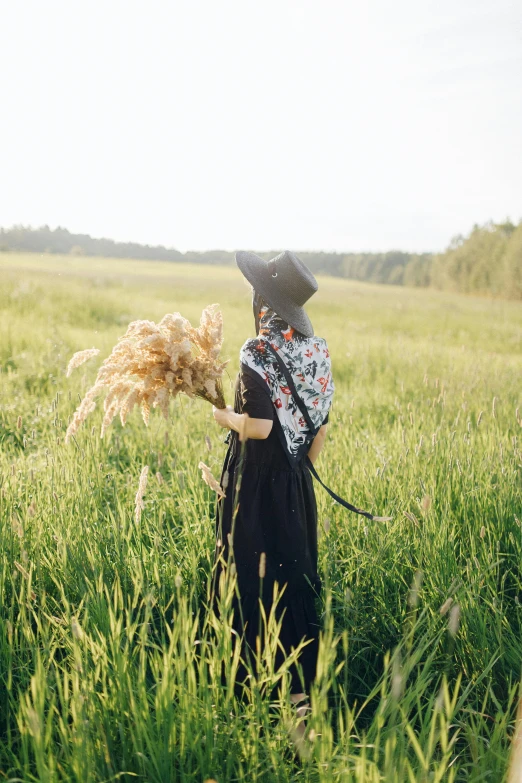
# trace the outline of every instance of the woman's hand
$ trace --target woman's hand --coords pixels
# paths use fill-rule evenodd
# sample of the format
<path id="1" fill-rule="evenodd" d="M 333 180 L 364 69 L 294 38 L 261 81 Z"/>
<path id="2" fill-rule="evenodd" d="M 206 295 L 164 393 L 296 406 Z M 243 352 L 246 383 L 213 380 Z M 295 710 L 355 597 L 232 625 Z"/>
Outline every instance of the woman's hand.
<path id="1" fill-rule="evenodd" d="M 220 409 L 213 406 L 213 413 L 215 421 L 223 428 L 230 428 L 228 414 L 233 411 L 232 406 L 228 405 L 225 409 Z"/>

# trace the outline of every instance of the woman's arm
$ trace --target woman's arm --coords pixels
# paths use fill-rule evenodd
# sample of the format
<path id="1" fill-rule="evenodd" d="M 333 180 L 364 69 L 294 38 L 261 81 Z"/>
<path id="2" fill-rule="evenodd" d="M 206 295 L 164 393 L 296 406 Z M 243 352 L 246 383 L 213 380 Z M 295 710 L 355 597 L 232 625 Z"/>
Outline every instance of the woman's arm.
<path id="1" fill-rule="evenodd" d="M 239 433 L 241 440 L 245 438 L 258 439 L 266 439 L 269 435 L 272 429 L 273 421 L 268 419 L 256 418 L 252 418 L 245 414 L 235 413 L 231 405 L 224 409 L 219 409 L 213 406 L 213 411 L 215 420 L 221 427 L 231 429 Z"/>
<path id="2" fill-rule="evenodd" d="M 326 435 L 327 425 L 323 424 L 320 428 L 316 435 L 308 452 L 308 456 L 312 463 L 313 464 L 317 458 L 323 447 Z"/>

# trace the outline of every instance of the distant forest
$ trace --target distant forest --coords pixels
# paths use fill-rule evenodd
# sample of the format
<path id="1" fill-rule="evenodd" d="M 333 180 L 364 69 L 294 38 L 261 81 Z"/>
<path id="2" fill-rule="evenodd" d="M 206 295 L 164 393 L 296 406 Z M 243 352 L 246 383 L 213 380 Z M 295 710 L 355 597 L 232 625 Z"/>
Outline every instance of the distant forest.
<path id="1" fill-rule="evenodd" d="M 394 250 L 383 253 L 346 253 L 298 252 L 300 256 L 313 272 L 374 283 L 427 287 L 470 293 L 484 294 L 522 300 L 522 220 L 516 225 L 507 220 L 498 224 L 491 222 L 474 226 L 468 236 L 459 235 L 453 238 L 445 252 L 438 254 L 427 253 L 417 254 Z M 234 253 L 220 250 L 201 252 L 191 251 L 183 253 L 171 248 L 113 241 L 109 239 L 97 239 L 85 234 L 72 234 L 67 229 L 59 227 L 53 230 L 46 226 L 35 228 L 19 225 L 6 229 L 0 228 L 0 252 L 12 251 L 126 258 L 207 264 L 234 264 Z M 273 257 L 279 250 L 258 254 L 266 259 Z"/>

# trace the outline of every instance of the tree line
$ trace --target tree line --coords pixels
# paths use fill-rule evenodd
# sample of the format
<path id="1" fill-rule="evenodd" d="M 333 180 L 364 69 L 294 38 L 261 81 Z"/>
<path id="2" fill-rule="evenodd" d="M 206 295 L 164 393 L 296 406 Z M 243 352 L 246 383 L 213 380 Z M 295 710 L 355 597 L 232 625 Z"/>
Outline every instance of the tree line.
<path id="1" fill-rule="evenodd" d="M 380 253 L 346 253 L 298 252 L 301 258 L 313 272 L 375 283 L 436 288 L 466 293 L 484 294 L 522 300 L 522 220 L 516 225 L 507 219 L 504 223 L 488 222 L 482 225 L 476 224 L 467 236 L 459 235 L 453 238 L 444 253 L 409 253 L 396 250 Z M 47 226 L 35 228 L 18 225 L 5 229 L 0 227 L 0 251 L 13 251 L 64 254 L 212 264 L 234 264 L 234 253 L 222 250 L 181 252 L 175 249 L 92 237 L 86 234 L 74 234 L 61 227 L 52 230 Z M 258 254 L 266 259 L 273 257 L 279 250 Z"/>

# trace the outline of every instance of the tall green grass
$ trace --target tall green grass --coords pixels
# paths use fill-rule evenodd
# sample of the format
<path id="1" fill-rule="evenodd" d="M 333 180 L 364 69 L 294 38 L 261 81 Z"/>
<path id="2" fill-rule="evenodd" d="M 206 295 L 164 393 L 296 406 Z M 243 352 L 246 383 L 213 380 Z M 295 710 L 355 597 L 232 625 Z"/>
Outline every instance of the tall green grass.
<path id="1" fill-rule="evenodd" d="M 202 781 L 210 777 L 218 781 L 499 781 L 505 779 L 521 673 L 522 530 L 521 455 L 522 305 L 425 291 L 368 286 L 324 278 L 308 309 L 316 330 L 330 344 L 336 391 L 325 450 L 316 464 L 323 480 L 357 505 L 394 518 L 390 523 L 371 523 L 340 509 L 318 485 L 320 571 L 325 587 L 319 605 L 323 630 L 307 745 L 296 748 L 286 669 L 274 670 L 277 621 L 267 617 L 266 640 L 248 689 L 241 699 L 232 687 L 239 651 L 230 618 L 234 574 L 222 586 L 220 619 L 208 611 L 214 543 L 214 496 L 201 480 L 196 466 L 201 458 L 218 474 L 226 447 L 206 403 L 177 399 L 168 424 L 155 412 L 147 429 L 136 412 L 124 429 L 117 422 L 104 440 L 99 440 L 100 412 L 93 413 L 74 443 L 62 444 L 68 420 L 100 365 L 96 359 L 64 378 L 71 353 L 95 345 L 105 357 L 132 318 L 158 319 L 176 309 L 195 321 L 204 305 L 218 300 L 224 313 L 231 384 L 235 376 L 239 346 L 254 328 L 248 289 L 236 270 L 167 264 L 4 254 L 0 262 L 0 779 L 31 781 Z M 134 498 L 142 466 L 149 465 L 149 481 L 140 523 L 134 520 Z"/>

